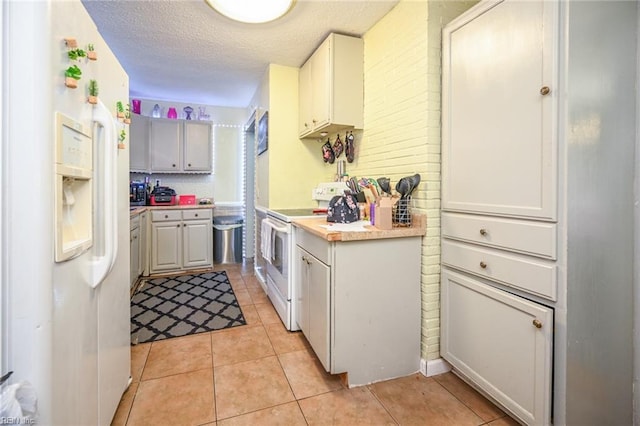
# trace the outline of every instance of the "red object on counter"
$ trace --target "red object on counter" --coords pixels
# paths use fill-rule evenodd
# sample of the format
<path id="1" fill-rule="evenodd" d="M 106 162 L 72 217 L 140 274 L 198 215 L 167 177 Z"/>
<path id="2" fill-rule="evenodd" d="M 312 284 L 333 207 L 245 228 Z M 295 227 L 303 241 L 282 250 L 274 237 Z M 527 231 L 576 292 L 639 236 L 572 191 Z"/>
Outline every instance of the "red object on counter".
<path id="1" fill-rule="evenodd" d="M 196 203 L 196 199 L 195 195 L 180 195 L 179 198 L 179 204 L 182 205 L 195 205 Z"/>
<path id="2" fill-rule="evenodd" d="M 328 211 L 328 209 L 326 208 L 314 208 L 312 211 L 313 214 L 318 214 L 327 213 Z"/>
<path id="3" fill-rule="evenodd" d="M 156 198 L 153 194 L 150 198 L 150 204 L 153 206 L 174 205 L 176 204 L 176 197 L 177 196 L 173 195 L 170 197 L 170 201 L 168 200 L 164 201 L 156 201 Z M 165 196 L 161 196 L 163 197 L 158 197 L 161 198 L 169 198 Z"/>

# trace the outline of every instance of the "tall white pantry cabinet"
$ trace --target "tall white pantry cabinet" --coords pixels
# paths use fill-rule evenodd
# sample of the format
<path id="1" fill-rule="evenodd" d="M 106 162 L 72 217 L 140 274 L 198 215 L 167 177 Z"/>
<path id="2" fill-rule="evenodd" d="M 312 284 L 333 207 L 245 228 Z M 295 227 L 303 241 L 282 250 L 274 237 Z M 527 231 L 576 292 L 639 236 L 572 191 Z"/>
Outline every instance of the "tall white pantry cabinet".
<path id="1" fill-rule="evenodd" d="M 441 354 L 463 378 L 477 386 L 523 423 L 564 425 L 633 424 L 633 188 L 636 133 L 636 102 L 638 18 L 636 1 L 482 1 L 443 29 L 442 170 L 442 266 Z"/>

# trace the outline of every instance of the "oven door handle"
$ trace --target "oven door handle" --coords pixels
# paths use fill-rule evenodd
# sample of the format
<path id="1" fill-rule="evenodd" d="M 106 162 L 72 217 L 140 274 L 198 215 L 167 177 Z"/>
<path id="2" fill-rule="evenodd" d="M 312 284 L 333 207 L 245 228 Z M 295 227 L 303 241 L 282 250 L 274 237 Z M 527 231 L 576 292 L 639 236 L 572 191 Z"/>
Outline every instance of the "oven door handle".
<path id="1" fill-rule="evenodd" d="M 270 218 L 268 218 L 266 219 L 270 226 L 278 232 L 287 233 L 287 227 L 285 226 L 280 226 Z"/>

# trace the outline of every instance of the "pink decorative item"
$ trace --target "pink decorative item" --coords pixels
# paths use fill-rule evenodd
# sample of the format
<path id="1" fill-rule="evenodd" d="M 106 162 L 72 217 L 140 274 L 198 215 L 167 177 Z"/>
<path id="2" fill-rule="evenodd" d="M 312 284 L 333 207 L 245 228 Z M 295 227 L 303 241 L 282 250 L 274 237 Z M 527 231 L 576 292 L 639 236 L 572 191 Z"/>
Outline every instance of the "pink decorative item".
<path id="1" fill-rule="evenodd" d="M 175 108 L 173 107 L 171 107 L 168 109 L 167 118 L 172 119 L 177 119 L 177 112 Z"/>
<path id="2" fill-rule="evenodd" d="M 137 99 L 133 99 L 131 100 L 132 108 L 132 112 L 136 114 L 140 114 L 141 112 L 141 100 Z"/>

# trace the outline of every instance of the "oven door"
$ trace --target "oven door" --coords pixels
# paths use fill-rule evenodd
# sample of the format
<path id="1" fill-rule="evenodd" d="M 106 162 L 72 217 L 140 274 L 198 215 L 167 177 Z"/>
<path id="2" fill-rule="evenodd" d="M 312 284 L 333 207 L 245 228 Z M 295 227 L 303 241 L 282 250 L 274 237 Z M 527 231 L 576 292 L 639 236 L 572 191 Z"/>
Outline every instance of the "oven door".
<path id="1" fill-rule="evenodd" d="M 272 255 L 267 264 L 267 275 L 275 285 L 280 293 L 286 301 L 290 301 L 289 276 L 289 272 L 291 233 L 291 225 L 270 217 L 267 220 L 274 230 L 272 237 Z"/>

